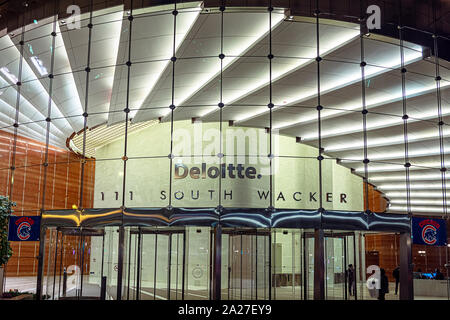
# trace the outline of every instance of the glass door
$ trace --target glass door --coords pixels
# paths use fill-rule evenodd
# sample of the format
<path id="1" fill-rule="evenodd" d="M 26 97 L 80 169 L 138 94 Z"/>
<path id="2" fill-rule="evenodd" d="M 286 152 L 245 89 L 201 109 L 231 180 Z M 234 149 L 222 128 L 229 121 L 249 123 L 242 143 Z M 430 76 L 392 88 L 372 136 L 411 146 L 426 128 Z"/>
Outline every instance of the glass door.
<path id="1" fill-rule="evenodd" d="M 104 263 L 105 233 L 104 229 L 82 228 L 68 228 L 61 227 L 57 228 L 51 228 L 48 233 L 49 238 L 44 271 L 46 275 L 46 280 L 45 293 L 49 298 L 54 300 L 58 299 L 62 300 L 75 299 L 100 299 L 101 295 L 101 285 L 104 274 Z"/>
<path id="2" fill-rule="evenodd" d="M 178 228 L 148 228 L 134 227 L 129 230 L 128 237 L 128 262 L 126 268 L 126 287 L 125 299 L 130 300 L 175 300 L 184 298 L 185 279 L 184 275 L 185 269 L 185 230 Z"/>
<path id="3" fill-rule="evenodd" d="M 222 234 L 222 299 L 227 300 L 248 300 L 269 299 L 270 291 L 270 247 L 270 231 L 261 229 L 223 229 Z"/>
<path id="4" fill-rule="evenodd" d="M 272 299 L 285 300 L 299 300 L 303 299 L 304 294 L 302 273 L 304 260 L 303 252 L 302 229 L 272 229 L 272 255 L 273 277 L 273 295 Z"/>
<path id="5" fill-rule="evenodd" d="M 325 299 L 330 300 L 346 300 L 346 287 L 345 268 L 346 264 L 345 247 L 345 241 L 343 237 L 336 237 L 325 237 Z"/>
<path id="6" fill-rule="evenodd" d="M 324 235 L 324 271 L 325 299 L 330 300 L 344 300 L 357 299 L 357 289 L 356 280 L 359 279 L 360 270 L 359 261 L 355 260 L 356 255 L 355 234 L 352 232 L 346 232 L 326 231 Z M 305 232 L 303 237 L 304 245 L 304 264 L 303 268 L 305 284 L 303 288 L 305 299 L 314 299 L 314 234 L 311 232 Z"/>

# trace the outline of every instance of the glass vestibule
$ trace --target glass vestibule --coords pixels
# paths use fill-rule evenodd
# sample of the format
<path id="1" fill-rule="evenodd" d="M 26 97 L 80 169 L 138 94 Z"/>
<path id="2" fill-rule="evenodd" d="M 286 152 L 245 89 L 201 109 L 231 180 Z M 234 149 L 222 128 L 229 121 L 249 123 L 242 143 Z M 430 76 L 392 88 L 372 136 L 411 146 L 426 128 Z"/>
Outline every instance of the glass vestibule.
<path id="1" fill-rule="evenodd" d="M 184 249 L 186 246 L 186 232 L 184 228 L 162 228 L 132 227 L 126 229 L 126 257 L 124 263 L 124 268 L 123 297 L 127 300 L 176 300 L 185 298 L 185 280 L 186 253 Z"/>
<path id="2" fill-rule="evenodd" d="M 221 264 L 221 300 L 314 300 L 314 230 L 281 228 L 222 228 Z M 214 229 L 209 227 L 124 227 L 122 283 L 122 300 L 212 300 L 214 253 Z M 119 227 L 106 227 L 101 229 L 85 228 L 50 228 L 47 233 L 47 239 L 44 293 L 55 299 L 99 299 L 102 295 L 102 278 L 106 299 L 117 299 L 117 287 L 119 271 Z M 360 239 L 362 235 L 358 232 L 336 232 L 326 231 L 324 241 L 325 299 L 363 299 L 365 278 L 363 248 Z M 352 264 L 354 268 L 354 284 L 350 286 L 347 267 Z"/>
<path id="3" fill-rule="evenodd" d="M 125 232 L 125 251 L 122 295 L 125 300 L 210 300 L 211 282 L 211 274 L 212 256 L 210 228 L 206 227 L 126 227 Z"/>
<path id="4" fill-rule="evenodd" d="M 117 279 L 117 252 L 118 241 L 116 229 L 112 227 L 98 228 L 82 228 L 55 227 L 47 229 L 46 240 L 46 256 L 44 270 L 45 275 L 44 292 L 49 299 L 100 299 L 103 293 L 106 299 L 114 298 Z"/>
<path id="5" fill-rule="evenodd" d="M 365 292 L 364 288 L 365 284 L 365 264 L 363 243 L 361 240 L 362 234 L 359 232 L 326 231 L 324 235 L 324 267 L 325 299 L 330 300 L 350 300 L 363 299 Z M 304 249 L 305 263 L 304 269 L 305 275 L 305 293 L 306 299 L 314 299 L 314 233 L 309 232 L 305 232 L 303 236 L 305 251 Z M 349 271 L 351 264 L 353 269 Z"/>

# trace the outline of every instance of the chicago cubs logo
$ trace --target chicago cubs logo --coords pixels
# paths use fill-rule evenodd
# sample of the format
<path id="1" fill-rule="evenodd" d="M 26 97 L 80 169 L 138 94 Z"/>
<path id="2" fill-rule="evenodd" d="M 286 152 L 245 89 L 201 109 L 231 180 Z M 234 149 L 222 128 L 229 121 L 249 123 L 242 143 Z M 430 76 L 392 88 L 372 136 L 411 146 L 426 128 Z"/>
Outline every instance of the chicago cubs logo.
<path id="1" fill-rule="evenodd" d="M 422 239 L 426 244 L 431 245 L 435 244 L 437 240 L 437 231 L 435 227 L 431 225 L 426 225 L 422 230 Z"/>
<path id="2" fill-rule="evenodd" d="M 17 237 L 22 241 L 28 240 L 31 236 L 32 225 L 34 224 L 34 220 L 27 217 L 23 217 L 18 219 L 15 223 L 17 226 Z"/>
<path id="3" fill-rule="evenodd" d="M 421 237 L 424 243 L 428 245 L 432 245 L 436 244 L 438 235 L 438 229 L 440 228 L 440 224 L 435 221 L 436 220 L 429 219 L 425 219 L 419 223 L 419 225 L 421 229 Z"/>
<path id="4" fill-rule="evenodd" d="M 20 223 L 17 229 L 17 235 L 19 239 L 23 241 L 29 239 L 31 235 L 31 225 L 27 222 L 24 222 Z"/>

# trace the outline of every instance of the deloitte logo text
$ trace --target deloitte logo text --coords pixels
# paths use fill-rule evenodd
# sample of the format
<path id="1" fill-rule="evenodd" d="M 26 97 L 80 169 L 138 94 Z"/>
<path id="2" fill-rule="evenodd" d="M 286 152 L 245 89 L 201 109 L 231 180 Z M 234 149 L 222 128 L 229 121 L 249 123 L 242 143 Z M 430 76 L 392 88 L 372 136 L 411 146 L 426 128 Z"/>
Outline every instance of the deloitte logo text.
<path id="1" fill-rule="evenodd" d="M 190 178 L 195 179 L 206 179 L 207 177 L 213 179 L 220 177 L 222 178 L 239 179 L 261 179 L 262 175 L 257 173 L 256 168 L 251 166 L 246 167 L 241 164 L 233 165 L 235 164 L 226 164 L 224 163 L 219 166 L 209 166 L 208 168 L 206 163 L 202 163 L 200 167 L 193 166 L 190 169 L 187 165 L 180 163 L 175 164 L 175 179 L 183 179 L 189 176 Z"/>

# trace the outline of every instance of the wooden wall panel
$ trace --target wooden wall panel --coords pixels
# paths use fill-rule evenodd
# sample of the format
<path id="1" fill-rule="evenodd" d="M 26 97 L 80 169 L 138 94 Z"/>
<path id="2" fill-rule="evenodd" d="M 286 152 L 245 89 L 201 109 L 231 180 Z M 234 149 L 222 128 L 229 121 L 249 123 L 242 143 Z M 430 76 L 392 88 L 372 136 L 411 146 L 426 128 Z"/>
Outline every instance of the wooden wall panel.
<path id="1" fill-rule="evenodd" d="M 17 203 L 14 214 L 18 216 L 27 215 L 39 215 L 42 204 L 43 193 L 45 188 L 45 209 L 69 209 L 74 204 L 79 204 L 81 158 L 72 152 L 54 147 L 49 148 L 46 185 L 44 187 L 44 173 L 45 147 L 43 143 L 22 137 L 18 137 L 16 151 L 13 190 L 11 200 Z M 6 267 L 6 276 L 37 276 L 37 264 L 38 242 L 12 242 L 13 254 Z M 9 195 L 11 184 L 11 172 L 10 167 L 12 163 L 14 138 L 12 134 L 0 130 L 0 194 Z M 83 203 L 84 207 L 93 207 L 93 197 L 95 160 L 87 162 L 85 173 L 84 199 Z M 71 260 L 70 255 L 67 262 L 76 262 Z M 48 249 L 48 243 L 45 248 Z"/>
<path id="2" fill-rule="evenodd" d="M 387 207 L 387 201 L 383 196 L 381 192 L 377 190 L 375 190 L 374 186 L 370 184 L 368 184 L 368 197 L 369 209 L 373 212 L 381 213 L 386 211 Z M 366 201 L 366 195 L 367 193 L 365 185 L 364 188 L 364 210 L 367 210 Z"/>
<path id="3" fill-rule="evenodd" d="M 395 267 L 399 264 L 399 235 L 393 234 L 365 234 L 365 248 L 366 252 L 373 251 L 378 251 L 380 259 L 380 267 L 386 269 L 389 280 L 393 281 L 392 272 Z M 450 251 L 450 248 L 444 247 L 437 247 L 413 244 L 412 247 L 412 256 L 415 272 L 421 270 L 421 272 L 433 272 L 438 267 L 445 275 L 446 250 Z M 450 219 L 447 223 L 447 230 L 448 244 L 450 241 Z"/>

